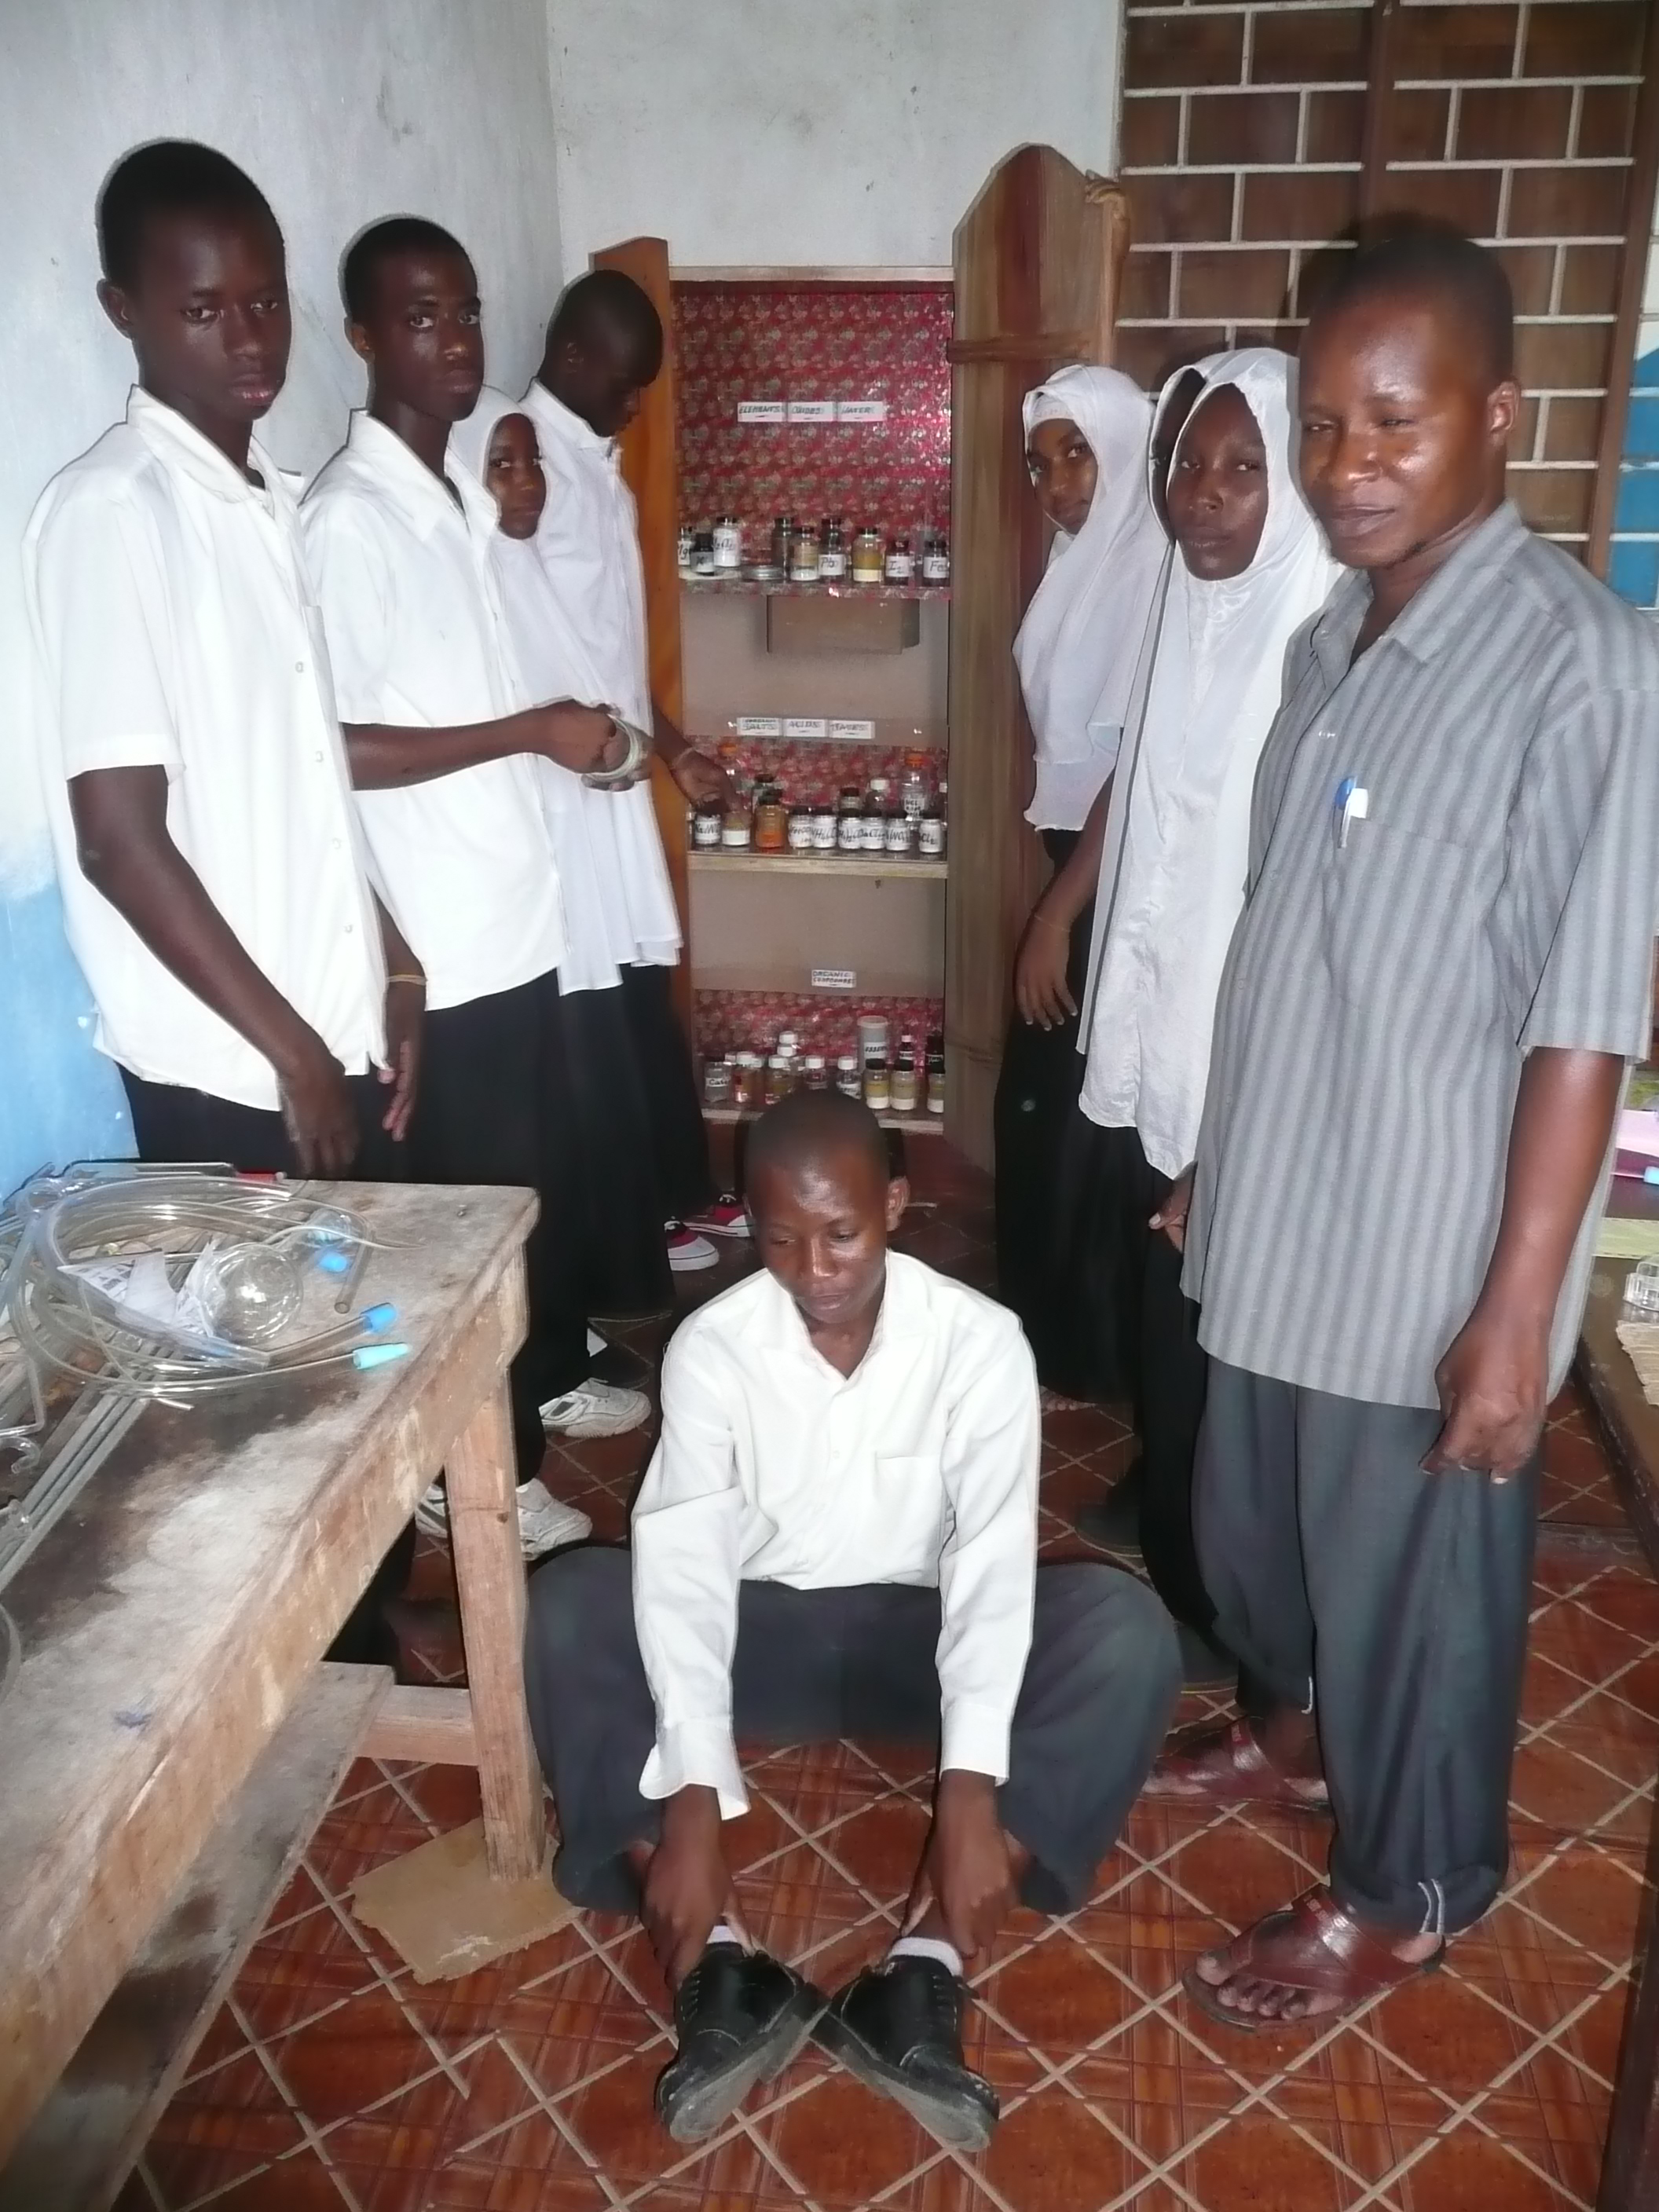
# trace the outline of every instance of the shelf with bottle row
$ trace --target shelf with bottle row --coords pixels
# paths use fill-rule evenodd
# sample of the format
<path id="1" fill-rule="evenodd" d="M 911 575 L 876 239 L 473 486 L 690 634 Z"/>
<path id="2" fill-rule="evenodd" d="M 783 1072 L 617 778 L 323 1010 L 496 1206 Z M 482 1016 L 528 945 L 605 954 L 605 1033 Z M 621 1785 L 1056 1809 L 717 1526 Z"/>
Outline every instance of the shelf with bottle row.
<path id="1" fill-rule="evenodd" d="M 949 583 L 856 583 L 849 580 L 794 580 L 780 576 L 761 577 L 727 573 L 706 575 L 680 572 L 681 588 L 695 597 L 737 596 L 848 600 L 868 604 L 917 601 L 949 602 L 952 590 Z"/>
<path id="2" fill-rule="evenodd" d="M 881 1127 L 941 1138 L 945 1134 L 944 1117 L 920 1108 L 911 1111 L 896 1114 L 890 1110 L 878 1113 L 876 1117 Z M 757 1119 L 763 1108 L 744 1109 L 732 1106 L 711 1106 L 705 1104 L 702 1109 L 704 1121 L 713 1126 L 730 1126 Z"/>
<path id="3" fill-rule="evenodd" d="M 869 879 L 945 880 L 948 874 L 948 858 L 930 855 L 808 852 L 756 853 L 752 848 L 693 848 L 687 854 L 689 868 L 698 872 L 837 877 Z"/>

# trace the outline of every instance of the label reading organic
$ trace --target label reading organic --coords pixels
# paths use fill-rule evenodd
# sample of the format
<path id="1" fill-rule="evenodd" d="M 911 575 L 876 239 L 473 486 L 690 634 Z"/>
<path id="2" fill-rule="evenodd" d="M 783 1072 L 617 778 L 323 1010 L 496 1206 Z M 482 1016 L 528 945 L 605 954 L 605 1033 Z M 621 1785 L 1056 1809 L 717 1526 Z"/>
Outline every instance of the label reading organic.
<path id="1" fill-rule="evenodd" d="M 883 423 L 888 419 L 889 404 L 885 399 L 865 399 L 861 400 L 843 400 L 836 403 L 836 419 L 842 423 Z"/>
<path id="2" fill-rule="evenodd" d="M 830 423 L 837 420 L 837 403 L 832 400 L 799 399 L 787 403 L 787 420 L 793 424 Z"/>
<path id="3" fill-rule="evenodd" d="M 875 725 L 872 720 L 835 718 L 830 721 L 828 734 L 831 739 L 842 742 L 872 742 L 875 734 Z"/>
<path id="4" fill-rule="evenodd" d="M 824 718 L 792 716 L 784 718 L 782 734 L 787 738 L 804 739 L 823 739 L 829 734 L 829 725 Z"/>
<path id="5" fill-rule="evenodd" d="M 785 401 L 780 400 L 739 400 L 737 410 L 737 420 L 740 425 L 783 424 L 787 418 Z"/>
<path id="6" fill-rule="evenodd" d="M 738 738 L 778 738 L 783 734 L 783 724 L 781 717 L 762 715 L 738 715 L 732 725 Z"/>
<path id="7" fill-rule="evenodd" d="M 850 992 L 856 988 L 856 972 L 849 969 L 813 968 L 810 972 L 811 987 L 817 990 Z"/>

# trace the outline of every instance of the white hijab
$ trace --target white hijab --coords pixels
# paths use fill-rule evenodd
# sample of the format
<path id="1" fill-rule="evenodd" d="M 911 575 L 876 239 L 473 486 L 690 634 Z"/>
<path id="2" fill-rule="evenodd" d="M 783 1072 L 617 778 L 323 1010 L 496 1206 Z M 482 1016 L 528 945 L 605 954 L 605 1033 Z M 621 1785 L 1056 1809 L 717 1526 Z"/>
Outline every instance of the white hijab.
<path id="1" fill-rule="evenodd" d="M 567 954 L 558 970 L 564 992 L 614 988 L 620 966 L 653 955 L 642 950 L 618 844 L 635 842 L 635 792 L 608 793 L 592 791 L 571 771 L 538 757 L 535 763 L 537 786 L 556 857 L 567 927 Z M 564 698 L 591 699 L 588 658 L 554 592 L 534 541 L 513 539 L 498 530 L 491 540 L 490 553 L 524 695 L 538 704 Z M 521 403 L 486 386 L 471 415 L 452 430 L 449 453 L 486 486 L 489 444 L 502 419 L 526 413 Z M 654 857 L 666 913 L 659 924 L 671 964 L 678 942 L 678 925 L 653 818 L 647 818 L 650 847 L 635 872 L 647 872 Z M 637 787 L 649 812 L 649 787 Z"/>
<path id="2" fill-rule="evenodd" d="M 1343 570 L 1331 557 L 1300 489 L 1295 463 L 1295 362 L 1276 349 L 1256 347 L 1212 355 L 1194 365 L 1201 382 L 1170 458 L 1173 469 L 1188 429 L 1206 396 L 1229 385 L 1237 387 L 1261 428 L 1267 462 L 1267 509 L 1256 557 L 1242 576 L 1209 583 L 1195 578 L 1177 553 L 1137 672 L 1135 690 L 1145 703 L 1134 713 L 1109 803 L 1079 1048 L 1086 1051 L 1100 980 L 1102 954 L 1121 875 L 1125 836 L 1139 764 L 1231 738 L 1214 825 L 1215 927 L 1224 946 L 1242 901 L 1248 870 L 1249 814 L 1256 765 L 1281 699 L 1285 659 L 1291 637 L 1323 604 Z M 1167 381 L 1158 398 L 1155 424 L 1176 388 L 1194 372 L 1184 368 Z"/>
<path id="3" fill-rule="evenodd" d="M 1074 421 L 1095 454 L 1098 478 L 1089 513 L 1077 536 L 1057 533 L 1046 568 L 1016 636 L 1013 649 L 1035 744 L 1036 785 L 1026 818 L 1039 828 L 1079 829 L 1115 757 L 1131 696 L 1134 670 L 1166 545 L 1148 496 L 1146 459 L 1153 410 L 1146 397 L 1127 376 L 1109 368 L 1079 364 L 1064 368 L 1025 396 L 1022 410 L 1025 437 L 1042 421 Z"/>

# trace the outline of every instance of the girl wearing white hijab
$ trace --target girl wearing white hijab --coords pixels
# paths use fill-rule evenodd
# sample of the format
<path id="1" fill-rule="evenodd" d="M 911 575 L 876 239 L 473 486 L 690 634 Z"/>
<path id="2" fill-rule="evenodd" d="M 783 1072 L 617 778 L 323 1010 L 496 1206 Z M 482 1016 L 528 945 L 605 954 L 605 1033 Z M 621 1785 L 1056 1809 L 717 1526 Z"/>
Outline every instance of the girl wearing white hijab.
<path id="1" fill-rule="evenodd" d="M 1202 1632 L 1214 1618 L 1197 1572 L 1190 1526 L 1191 1465 L 1204 1396 L 1205 1358 L 1196 1342 L 1196 1310 L 1180 1294 L 1180 1255 L 1152 1222 L 1170 1185 L 1192 1158 L 1202 1107 L 1219 978 L 1246 883 L 1250 799 L 1258 758 L 1279 704 L 1284 660 L 1291 637 L 1322 605 L 1339 575 L 1298 488 L 1293 463 L 1294 364 L 1287 355 L 1261 347 L 1213 356 L 1197 365 L 1201 381 L 1173 448 L 1165 500 L 1178 554 L 1149 641 L 1140 710 L 1132 716 L 1108 806 L 1083 1020 L 1085 1065 L 1080 1098 L 1116 1205 L 1090 1224 L 1120 1328 L 1120 1351 L 1132 1379 L 1142 1455 L 1138 1504 L 1140 1540 L 1150 1575 L 1177 1620 Z M 1203 1654 L 1188 1643 L 1192 1673 Z M 1204 1671 L 1229 1672 L 1224 1656 Z M 1100 1530 L 1121 1537 L 1115 1516 Z"/>
<path id="2" fill-rule="evenodd" d="M 1076 1006 L 1081 996 L 1099 832 L 1088 854 L 1076 852 L 1094 799 L 1111 774 L 1150 607 L 1167 547 L 1147 495 L 1146 457 L 1152 411 L 1146 395 L 1126 377 L 1107 368 L 1070 366 L 1025 395 L 1023 413 L 1033 489 L 1056 532 L 1048 565 L 1012 647 L 1033 739 L 1035 780 L 1026 817 L 1040 832 L 1056 875 L 1030 920 L 1015 969 L 1016 1012 L 1006 1044 L 994 1110 L 999 1291 L 1024 1325 L 1044 1384 L 1072 1398 L 1116 1395 L 1117 1380 L 1103 1358 L 1111 1332 L 1057 1267 L 1064 1217 L 1073 1204 L 1059 1164 L 1080 1079 Z M 1058 915 L 1054 894 L 1068 866 L 1082 888 L 1074 905 Z"/>
<path id="3" fill-rule="evenodd" d="M 641 928 L 677 929 L 670 894 L 665 921 L 642 918 L 626 886 L 640 874 L 619 866 L 619 844 L 632 836 L 631 793 L 590 790 L 571 770 L 539 758 L 532 763 L 557 862 L 568 946 L 557 974 L 573 1060 L 569 1073 L 586 1170 L 588 1310 L 618 1315 L 659 1312 L 672 1303 L 672 1292 L 648 1108 L 619 988 L 621 966 L 641 957 Z M 584 653 L 552 592 L 532 538 L 546 493 L 534 426 L 519 403 L 486 386 L 472 414 L 452 430 L 449 453 L 495 496 L 501 522 L 489 546 L 513 658 L 526 696 L 538 699 L 590 695 Z M 660 848 L 653 823 L 649 830 L 660 866 Z"/>

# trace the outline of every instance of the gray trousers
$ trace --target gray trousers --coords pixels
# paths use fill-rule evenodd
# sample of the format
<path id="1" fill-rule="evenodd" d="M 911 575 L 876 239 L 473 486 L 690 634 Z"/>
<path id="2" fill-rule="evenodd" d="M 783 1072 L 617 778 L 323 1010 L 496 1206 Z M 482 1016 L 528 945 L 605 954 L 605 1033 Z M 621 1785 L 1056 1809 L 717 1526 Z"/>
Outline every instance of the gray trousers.
<path id="1" fill-rule="evenodd" d="M 1045 1566 L 1037 1574 L 1033 1640 L 1012 1723 L 1009 1777 L 998 1795 L 1001 1822 L 1033 1855 L 1024 1899 L 1039 1911 L 1067 1911 L 1083 1903 L 1161 1744 L 1180 1690 L 1181 1669 L 1174 1630 L 1158 1599 L 1142 1584 L 1102 1563 Z M 640 1887 L 623 1855 L 629 1844 L 659 1835 L 661 1804 L 641 1796 L 637 1784 L 655 1739 L 655 1709 L 637 1646 L 628 1552 L 594 1546 L 558 1554 L 532 1578 L 526 1656 L 526 1690 L 534 1740 L 556 1805 L 562 1842 L 555 1872 L 560 1891 L 574 1903 L 602 1910 L 636 1910 Z M 804 1591 L 764 1580 L 741 1583 L 732 1683 L 734 1732 L 740 1744 L 771 1747 L 857 1737 L 938 1744 L 940 1692 L 934 1664 L 941 1611 L 938 1590 L 881 1583 Z"/>
<path id="2" fill-rule="evenodd" d="M 1437 1412 L 1344 1401 L 1212 1363 L 1195 1471 L 1194 1511 L 1200 1564 L 1218 1610 L 1218 1632 L 1254 1679 L 1252 1699 L 1313 1711 L 1334 1819 L 1329 1879 L 1338 1901 L 1377 1922 L 1410 1933 L 1449 1932 L 1474 1923 L 1494 1900 L 1508 1865 L 1507 1802 L 1525 1655 L 1540 1462 L 1501 1485 L 1479 1471 L 1427 1475 L 1419 1464 L 1442 1426 Z"/>

